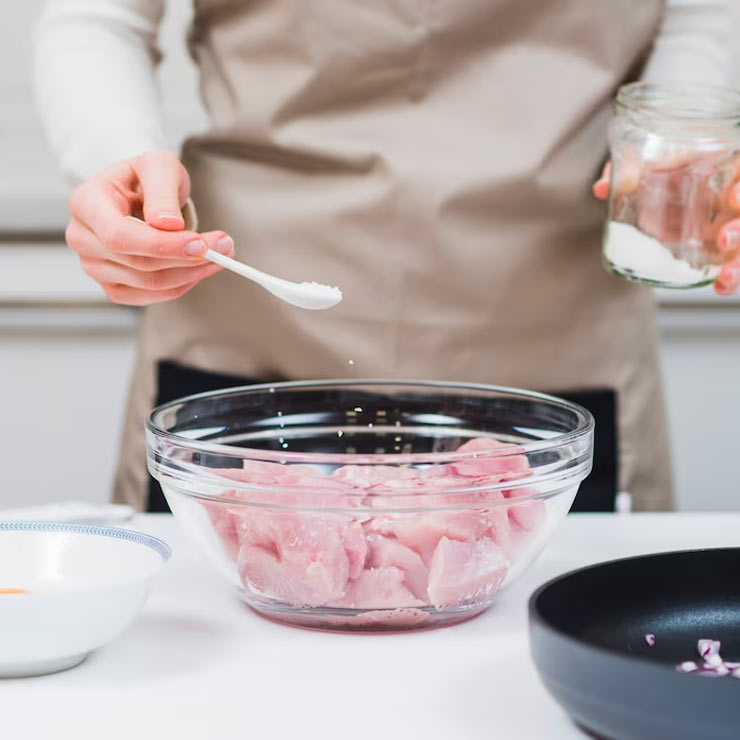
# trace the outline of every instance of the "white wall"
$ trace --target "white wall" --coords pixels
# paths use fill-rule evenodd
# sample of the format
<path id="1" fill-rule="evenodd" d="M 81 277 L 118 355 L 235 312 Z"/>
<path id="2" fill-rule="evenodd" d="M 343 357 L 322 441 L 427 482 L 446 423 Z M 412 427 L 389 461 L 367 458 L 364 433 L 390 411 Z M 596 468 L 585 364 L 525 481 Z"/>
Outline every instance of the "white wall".
<path id="1" fill-rule="evenodd" d="M 31 107 L 27 66 L 28 30 L 40 4 L 39 0 L 4 4 L 0 29 L 0 506 L 67 498 L 105 499 L 109 492 L 135 335 L 135 313 L 105 303 L 96 287 L 78 273 L 75 258 L 61 245 L 60 232 L 66 217 L 66 190 L 56 173 Z M 662 350 L 679 509 L 740 509 L 740 486 L 735 461 L 740 460 L 740 436 L 736 419 L 740 410 L 740 301 L 717 300 L 709 294 L 675 292 L 661 298 Z M 185 51 L 184 36 L 188 4 L 186 0 L 170 0 L 162 37 L 166 55 L 160 73 L 165 84 L 164 108 L 172 142 L 205 123 L 197 98 L 195 76 Z M 740 0 L 733 3 L 740 37 Z"/>
<path id="2" fill-rule="evenodd" d="M 674 303 L 662 306 L 659 315 L 664 386 L 672 449 L 676 507 L 681 510 L 740 510 L 740 324 L 740 304 L 718 301 L 703 305 Z"/>
<path id="3" fill-rule="evenodd" d="M 108 500 L 119 431 L 124 409 L 122 390 L 126 387 L 133 356 L 132 333 L 130 329 L 102 331 L 77 327 L 58 330 L 38 329 L 0 333 L 0 365 L 5 380 L 0 385 L 0 407 L 3 411 L 0 437 L 3 461 L 0 471 L 0 506 L 51 501 L 61 499 Z"/>

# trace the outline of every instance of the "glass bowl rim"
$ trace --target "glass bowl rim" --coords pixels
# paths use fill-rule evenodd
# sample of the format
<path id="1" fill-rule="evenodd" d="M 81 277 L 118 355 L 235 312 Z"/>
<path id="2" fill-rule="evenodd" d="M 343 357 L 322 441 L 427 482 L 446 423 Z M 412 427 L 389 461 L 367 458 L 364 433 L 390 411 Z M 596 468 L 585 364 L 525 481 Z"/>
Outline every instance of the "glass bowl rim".
<path id="1" fill-rule="evenodd" d="M 183 448 L 252 460 L 316 464 L 325 463 L 374 465 L 457 462 L 484 457 L 503 457 L 556 448 L 592 434 L 595 426 L 594 418 L 588 410 L 578 404 L 548 394 L 511 387 L 485 384 L 423 380 L 370 379 L 309 380 L 276 382 L 237 386 L 190 395 L 156 406 L 147 417 L 146 430 L 159 439 Z M 239 447 L 194 439 L 164 430 L 156 421 L 169 410 L 189 402 L 232 395 L 255 395 L 295 389 L 336 387 L 345 388 L 354 386 L 405 386 L 411 388 L 434 388 L 467 391 L 480 391 L 544 402 L 575 414 L 578 422 L 573 430 L 541 440 L 536 440 L 485 450 L 398 454 L 380 453 L 340 453 L 272 451 L 246 447 Z"/>

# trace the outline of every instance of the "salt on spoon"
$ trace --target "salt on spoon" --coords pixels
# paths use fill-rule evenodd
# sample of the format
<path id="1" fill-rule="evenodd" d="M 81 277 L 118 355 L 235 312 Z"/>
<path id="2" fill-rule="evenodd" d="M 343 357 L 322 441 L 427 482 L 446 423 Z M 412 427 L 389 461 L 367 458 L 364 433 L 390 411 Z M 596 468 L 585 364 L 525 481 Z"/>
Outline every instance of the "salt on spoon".
<path id="1" fill-rule="evenodd" d="M 331 308 L 342 300 L 342 293 L 339 288 L 321 284 L 316 282 L 308 282 L 296 283 L 270 275 L 210 249 L 203 255 L 209 260 L 231 271 L 257 283 L 274 295 L 286 302 L 301 308 L 313 310 L 319 310 Z"/>
<path id="2" fill-rule="evenodd" d="M 204 255 L 205 258 L 231 271 L 257 283 L 274 295 L 286 302 L 301 308 L 312 310 L 319 310 L 331 308 L 340 302 L 344 296 L 339 288 L 313 282 L 296 283 L 276 277 L 221 254 L 209 248 Z M 186 228 L 194 231 L 197 227 L 197 218 L 192 204 L 189 200 L 182 213 Z M 129 216 L 133 220 L 142 221 L 134 216 Z"/>

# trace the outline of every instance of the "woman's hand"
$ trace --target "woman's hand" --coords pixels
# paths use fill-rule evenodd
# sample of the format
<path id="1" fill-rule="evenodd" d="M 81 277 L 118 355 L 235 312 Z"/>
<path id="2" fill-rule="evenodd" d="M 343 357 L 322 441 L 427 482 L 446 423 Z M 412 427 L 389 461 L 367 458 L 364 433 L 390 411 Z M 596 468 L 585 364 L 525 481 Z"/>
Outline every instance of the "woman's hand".
<path id="1" fill-rule="evenodd" d="M 208 247 L 229 256 L 234 252 L 233 240 L 222 231 L 199 234 L 193 231 L 185 231 L 181 208 L 189 196 L 189 177 L 182 163 L 169 151 L 156 151 L 123 161 L 85 181 L 76 188 L 70 199 L 72 218 L 66 230 L 66 242 L 79 255 L 83 271 L 101 285 L 110 300 L 116 303 L 140 306 L 179 298 L 204 279 L 222 269 L 202 257 Z"/>
<path id="2" fill-rule="evenodd" d="M 714 284 L 714 291 L 720 295 L 730 295 L 736 293 L 740 287 L 740 218 L 733 217 L 740 214 L 740 179 L 726 191 L 726 195 L 722 197 L 722 212 L 718 220 L 722 225 L 716 233 L 716 243 L 720 253 L 727 258 Z M 593 185 L 593 195 L 602 200 L 606 200 L 609 196 L 611 163 L 607 163 L 604 167 L 600 177 Z"/>
<path id="3" fill-rule="evenodd" d="M 592 186 L 593 193 L 595 197 L 601 200 L 606 200 L 609 194 L 610 180 L 611 163 L 607 162 L 604 166 L 600 177 Z"/>

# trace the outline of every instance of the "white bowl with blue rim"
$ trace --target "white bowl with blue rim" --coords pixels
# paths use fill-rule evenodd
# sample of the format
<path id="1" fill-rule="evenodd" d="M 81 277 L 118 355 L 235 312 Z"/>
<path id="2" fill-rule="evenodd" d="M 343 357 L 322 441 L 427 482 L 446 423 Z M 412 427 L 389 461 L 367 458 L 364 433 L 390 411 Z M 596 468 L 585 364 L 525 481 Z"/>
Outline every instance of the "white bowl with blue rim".
<path id="1" fill-rule="evenodd" d="M 81 662 L 89 653 L 114 639 L 126 629 L 142 610 L 154 579 L 172 554 L 169 546 L 157 538 L 129 530 L 101 526 L 40 522 L 0 522 L 0 678 L 38 675 L 71 668 Z"/>

